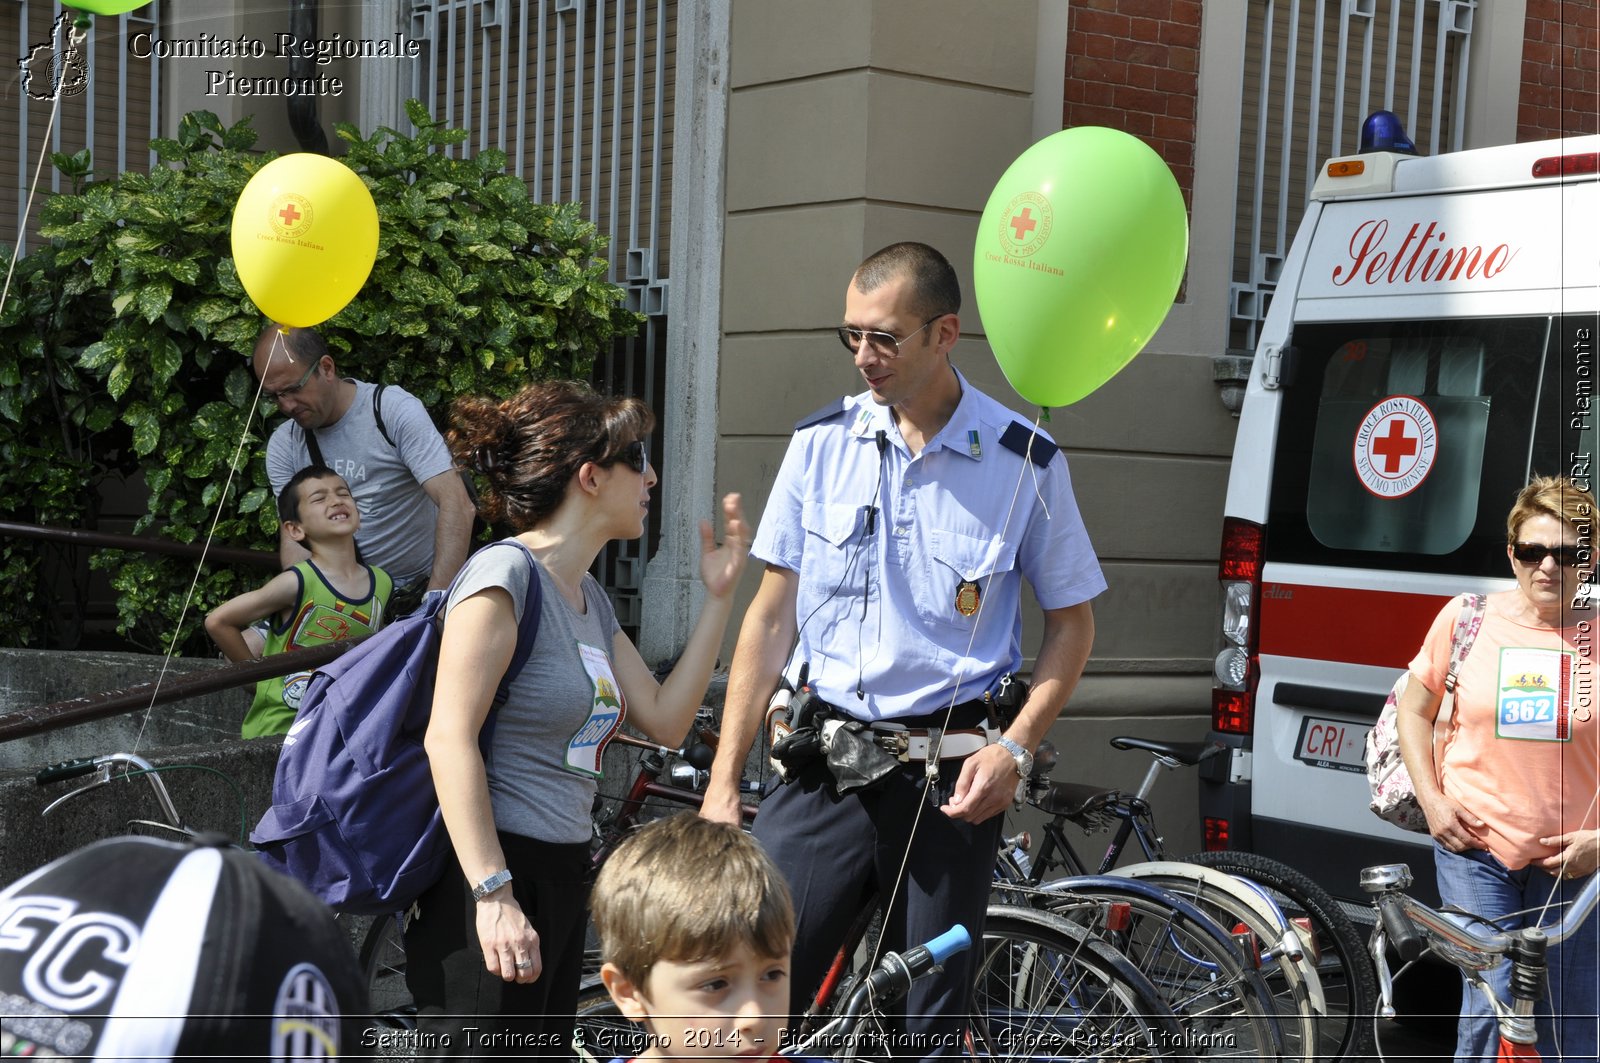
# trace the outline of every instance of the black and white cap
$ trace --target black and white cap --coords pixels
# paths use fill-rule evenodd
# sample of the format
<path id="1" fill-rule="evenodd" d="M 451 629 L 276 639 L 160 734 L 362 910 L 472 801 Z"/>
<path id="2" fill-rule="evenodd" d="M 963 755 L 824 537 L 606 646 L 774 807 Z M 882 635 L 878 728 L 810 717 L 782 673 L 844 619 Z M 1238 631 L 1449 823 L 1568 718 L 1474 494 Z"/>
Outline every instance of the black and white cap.
<path id="1" fill-rule="evenodd" d="M 221 842 L 178 843 L 137 836 L 94 842 L 0 890 L 0 1056 L 71 1057 L 98 1060 L 330 1060 L 370 1055 L 362 1046 L 367 997 L 350 944 L 326 907 L 299 884 L 265 867 L 255 856 Z"/>

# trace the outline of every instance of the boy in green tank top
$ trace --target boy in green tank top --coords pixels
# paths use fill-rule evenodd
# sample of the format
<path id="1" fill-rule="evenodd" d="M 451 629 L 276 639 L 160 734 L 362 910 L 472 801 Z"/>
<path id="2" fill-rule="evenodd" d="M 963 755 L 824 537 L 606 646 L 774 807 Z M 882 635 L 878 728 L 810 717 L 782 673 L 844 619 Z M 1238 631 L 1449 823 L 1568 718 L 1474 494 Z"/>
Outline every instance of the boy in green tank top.
<path id="1" fill-rule="evenodd" d="M 209 613 L 204 626 L 225 657 L 234 662 L 257 659 L 248 648 L 242 632 L 257 621 L 269 620 L 269 630 L 263 655 L 369 634 L 382 626 L 393 585 L 384 570 L 361 563 L 354 540 L 361 523 L 356 502 L 344 478 L 325 466 L 311 465 L 294 474 L 278 497 L 279 513 L 285 533 L 308 549 L 312 557 L 281 572 L 261 588 L 236 596 Z M 312 673 L 310 669 L 260 681 L 242 727 L 242 737 L 249 738 L 287 733 Z"/>

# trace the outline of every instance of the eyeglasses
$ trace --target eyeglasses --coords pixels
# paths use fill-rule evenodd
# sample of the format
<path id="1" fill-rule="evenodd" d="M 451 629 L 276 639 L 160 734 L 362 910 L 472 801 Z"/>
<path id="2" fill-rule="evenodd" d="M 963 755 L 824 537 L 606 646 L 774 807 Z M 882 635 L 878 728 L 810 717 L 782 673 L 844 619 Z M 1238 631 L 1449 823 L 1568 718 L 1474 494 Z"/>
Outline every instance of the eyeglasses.
<path id="1" fill-rule="evenodd" d="M 903 337 L 897 338 L 892 334 L 884 331 L 859 329 L 841 325 L 837 327 L 838 336 L 845 348 L 853 354 L 858 352 L 864 341 L 881 355 L 888 358 L 898 358 L 901 353 L 901 346 L 940 318 L 947 315 L 941 312 L 928 319 L 917 329 Z"/>
<path id="2" fill-rule="evenodd" d="M 296 383 L 277 391 L 262 391 L 262 398 L 268 401 L 277 402 L 283 398 L 295 394 L 301 390 L 320 366 L 321 359 L 314 360 L 312 364 Z"/>
<path id="3" fill-rule="evenodd" d="M 1576 546 L 1560 545 L 1552 547 L 1540 543 L 1517 541 L 1512 544 L 1511 551 L 1514 558 L 1521 563 L 1534 567 L 1541 565 L 1547 556 L 1554 558 L 1559 567 L 1576 567 L 1587 562 L 1588 550 Z"/>
<path id="4" fill-rule="evenodd" d="M 649 467 L 649 455 L 648 444 L 646 440 L 641 439 L 632 441 L 624 447 L 622 451 L 607 461 L 608 464 L 620 461 L 626 464 L 638 474 L 643 475 Z"/>

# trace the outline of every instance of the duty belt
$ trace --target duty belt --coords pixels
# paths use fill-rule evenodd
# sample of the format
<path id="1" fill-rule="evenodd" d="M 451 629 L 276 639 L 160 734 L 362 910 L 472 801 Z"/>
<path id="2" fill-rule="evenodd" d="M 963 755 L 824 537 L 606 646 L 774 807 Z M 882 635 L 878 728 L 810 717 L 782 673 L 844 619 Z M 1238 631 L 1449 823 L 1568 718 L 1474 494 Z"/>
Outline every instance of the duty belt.
<path id="1" fill-rule="evenodd" d="M 979 751 L 998 737 L 999 732 L 983 728 L 969 728 L 942 730 L 938 728 L 912 728 L 890 721 L 882 721 L 869 724 L 875 744 L 901 761 L 927 761 L 931 755 L 943 760 L 962 759 Z"/>

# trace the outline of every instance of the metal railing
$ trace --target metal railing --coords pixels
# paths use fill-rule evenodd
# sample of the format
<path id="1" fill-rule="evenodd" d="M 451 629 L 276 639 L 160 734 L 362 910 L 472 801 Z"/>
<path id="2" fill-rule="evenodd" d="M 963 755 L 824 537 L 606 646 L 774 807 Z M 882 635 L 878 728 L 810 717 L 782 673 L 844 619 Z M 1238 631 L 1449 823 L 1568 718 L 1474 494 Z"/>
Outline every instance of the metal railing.
<path id="1" fill-rule="evenodd" d="M 0 714 L 0 743 L 47 733 L 61 728 L 145 710 L 157 706 L 257 682 L 295 671 L 303 671 L 324 665 L 372 636 L 368 635 L 328 643 L 315 647 L 288 651 L 259 660 L 235 663 L 199 674 L 149 682 Z"/>
<path id="2" fill-rule="evenodd" d="M 328 663 L 363 639 L 357 638 L 277 655 L 263 660 L 238 663 L 204 673 L 156 681 L 0 714 L 0 742 L 38 735 L 71 725 L 112 717 L 248 684 Z M 24 538 L 84 547 L 110 548 L 213 561 L 220 564 L 245 565 L 275 569 L 281 566 L 276 552 L 182 543 L 107 532 L 0 521 L 0 537 Z"/>

